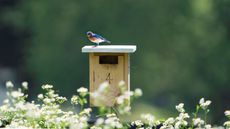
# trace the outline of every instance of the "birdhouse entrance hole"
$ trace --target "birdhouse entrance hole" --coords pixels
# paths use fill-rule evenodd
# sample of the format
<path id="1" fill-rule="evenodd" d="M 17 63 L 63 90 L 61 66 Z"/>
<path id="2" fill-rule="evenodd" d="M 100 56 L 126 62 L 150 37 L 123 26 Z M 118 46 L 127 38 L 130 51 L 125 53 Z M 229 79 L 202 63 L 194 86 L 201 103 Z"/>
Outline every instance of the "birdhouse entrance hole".
<path id="1" fill-rule="evenodd" d="M 118 56 L 99 56 L 99 64 L 118 64 Z"/>

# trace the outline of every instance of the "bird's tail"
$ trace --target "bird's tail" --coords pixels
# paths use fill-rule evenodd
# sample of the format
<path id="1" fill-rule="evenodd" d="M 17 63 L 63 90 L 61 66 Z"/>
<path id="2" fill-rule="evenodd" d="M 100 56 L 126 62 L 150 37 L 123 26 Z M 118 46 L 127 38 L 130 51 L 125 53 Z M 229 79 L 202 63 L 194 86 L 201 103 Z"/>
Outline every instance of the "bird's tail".
<path id="1" fill-rule="evenodd" d="M 112 42 L 108 40 L 104 41 L 110 44 Z"/>

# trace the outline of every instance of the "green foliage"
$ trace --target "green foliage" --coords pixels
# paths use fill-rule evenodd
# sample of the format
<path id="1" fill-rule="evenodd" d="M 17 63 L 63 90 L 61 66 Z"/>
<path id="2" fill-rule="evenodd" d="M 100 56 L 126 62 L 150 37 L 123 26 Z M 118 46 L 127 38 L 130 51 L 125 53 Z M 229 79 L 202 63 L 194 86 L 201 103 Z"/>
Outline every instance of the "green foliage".
<path id="1" fill-rule="evenodd" d="M 54 84 L 59 89 L 61 94 L 70 95 L 77 86 L 81 85 L 88 86 L 88 56 L 81 53 L 81 48 L 85 45 L 92 44 L 86 39 L 85 32 L 91 30 L 103 35 L 114 44 L 137 44 L 137 52 L 131 56 L 131 77 L 132 87 L 141 86 L 145 93 L 145 99 L 161 106 L 169 107 L 180 98 L 194 106 L 194 98 L 199 98 L 204 96 L 208 96 L 216 103 L 215 112 L 215 118 L 224 117 L 219 115 L 229 104 L 229 93 L 230 57 L 228 32 L 229 30 L 229 1 L 197 0 L 184 1 L 184 0 L 165 1 L 157 0 L 147 0 L 143 1 L 133 0 L 114 1 L 100 0 L 93 1 L 73 0 L 66 1 L 58 0 L 44 0 L 40 1 L 34 0 L 25 0 L 20 3 L 13 9 L 8 11 L 3 19 L 19 28 L 25 28 L 31 33 L 26 51 L 26 65 L 38 86 L 45 82 Z"/>

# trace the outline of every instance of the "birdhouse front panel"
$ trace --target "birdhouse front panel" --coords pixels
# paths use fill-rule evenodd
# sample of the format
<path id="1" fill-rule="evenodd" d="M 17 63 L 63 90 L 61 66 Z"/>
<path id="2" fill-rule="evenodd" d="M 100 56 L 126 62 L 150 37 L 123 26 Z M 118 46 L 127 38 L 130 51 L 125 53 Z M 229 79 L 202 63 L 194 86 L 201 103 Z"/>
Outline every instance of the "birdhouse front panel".
<path id="1" fill-rule="evenodd" d="M 90 105 L 93 106 L 105 106 L 110 107 L 114 106 L 115 102 L 115 98 L 120 95 L 120 91 L 119 84 L 120 80 L 125 82 L 126 90 L 129 91 L 130 89 L 130 82 L 129 53 L 133 53 L 137 50 L 135 45 L 99 45 L 97 46 L 85 46 L 82 48 L 82 52 L 85 53 L 89 53 L 90 79 Z M 109 87 L 105 89 L 102 89 L 102 90 L 106 92 L 101 92 L 101 88 L 105 82 L 107 83 Z M 99 96 L 99 97 L 95 97 L 95 96 Z"/>
<path id="2" fill-rule="evenodd" d="M 129 73 L 128 69 L 129 65 L 128 58 L 128 54 L 122 53 L 90 53 L 90 92 L 92 93 L 99 88 L 102 83 L 106 82 L 110 85 L 109 86 L 107 93 L 103 96 L 107 96 L 106 97 L 105 101 L 99 103 L 95 102 L 98 101 L 93 99 L 95 98 L 90 97 L 90 100 L 91 106 L 112 106 L 114 105 L 115 97 L 116 97 L 120 94 L 120 90 L 118 85 L 120 81 L 124 81 L 126 82 L 127 90 L 129 90 Z"/>

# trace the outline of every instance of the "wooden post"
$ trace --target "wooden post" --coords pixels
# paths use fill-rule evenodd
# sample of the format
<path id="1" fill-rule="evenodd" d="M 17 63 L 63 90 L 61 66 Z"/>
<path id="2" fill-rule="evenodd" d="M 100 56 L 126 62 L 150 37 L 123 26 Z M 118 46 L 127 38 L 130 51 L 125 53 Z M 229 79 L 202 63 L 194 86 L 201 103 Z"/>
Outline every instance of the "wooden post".
<path id="1" fill-rule="evenodd" d="M 119 46 L 111 45 L 108 45 L 104 46 L 96 46 L 98 47 L 90 46 L 86 46 L 82 48 L 82 52 L 86 52 L 89 53 L 89 62 L 90 74 L 89 72 L 90 80 L 90 92 L 93 92 L 99 88 L 100 84 L 107 81 L 109 83 L 110 89 L 106 95 L 106 100 L 104 104 L 97 105 L 95 102 L 94 97 L 93 99 L 90 95 L 90 102 L 91 106 L 108 106 L 110 107 L 114 105 L 114 98 L 118 96 L 120 91 L 118 85 L 120 81 L 124 81 L 126 85 L 126 88 L 129 92 L 130 88 L 130 70 L 129 53 L 131 53 L 135 52 L 136 48 L 136 46 L 124 46 L 126 45 Z"/>

